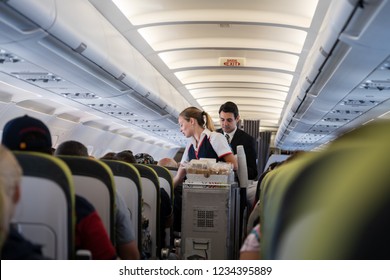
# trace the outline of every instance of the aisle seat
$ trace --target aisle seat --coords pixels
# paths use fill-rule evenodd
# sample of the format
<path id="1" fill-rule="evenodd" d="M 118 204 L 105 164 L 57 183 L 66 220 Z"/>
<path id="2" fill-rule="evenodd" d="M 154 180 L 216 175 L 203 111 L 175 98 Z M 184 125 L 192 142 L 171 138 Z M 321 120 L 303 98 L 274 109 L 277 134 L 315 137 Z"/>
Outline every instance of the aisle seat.
<path id="1" fill-rule="evenodd" d="M 23 172 L 21 183 L 21 198 L 15 209 L 14 222 L 17 228 L 25 238 L 35 243 L 43 246 L 42 249 L 44 255 L 54 259 L 73 259 L 75 247 L 74 243 L 75 225 L 75 209 L 74 186 L 71 173 L 67 165 L 62 161 L 52 156 L 40 153 L 32 152 L 14 152 L 15 156 L 22 168 Z"/>

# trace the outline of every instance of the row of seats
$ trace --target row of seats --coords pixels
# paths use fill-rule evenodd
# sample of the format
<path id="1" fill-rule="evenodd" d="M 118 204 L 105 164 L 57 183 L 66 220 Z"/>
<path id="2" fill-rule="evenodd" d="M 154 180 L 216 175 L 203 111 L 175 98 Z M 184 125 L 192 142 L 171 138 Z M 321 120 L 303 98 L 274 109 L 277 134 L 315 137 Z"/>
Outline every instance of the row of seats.
<path id="1" fill-rule="evenodd" d="M 160 255 L 159 226 L 160 187 L 164 188 L 172 199 L 173 183 L 171 173 L 163 167 L 153 165 L 129 164 L 124 162 L 108 160 L 97 160 L 84 157 L 66 156 L 56 157 L 34 152 L 14 152 L 23 170 L 23 174 L 21 186 L 22 198 L 16 209 L 14 220 L 19 229 L 26 238 L 36 243 L 43 245 L 43 252 L 46 256 L 56 259 L 75 259 L 74 245 L 75 211 L 75 194 L 83 196 L 93 204 L 101 218 L 106 229 L 114 245 L 115 243 L 114 225 L 115 195 L 116 188 L 123 197 L 128 207 L 132 221 L 139 250 L 142 251 L 142 216 L 149 221 L 149 227 L 151 251 L 149 254 L 151 258 L 155 259 Z"/>
<path id="2" fill-rule="evenodd" d="M 266 175 L 262 182 L 260 202 L 261 245 L 261 256 L 266 259 L 390 259 L 390 178 L 389 173 L 390 159 L 389 155 L 390 147 L 390 121 L 368 124 L 341 137 L 329 145 L 324 151 L 301 154 L 278 167 Z"/>

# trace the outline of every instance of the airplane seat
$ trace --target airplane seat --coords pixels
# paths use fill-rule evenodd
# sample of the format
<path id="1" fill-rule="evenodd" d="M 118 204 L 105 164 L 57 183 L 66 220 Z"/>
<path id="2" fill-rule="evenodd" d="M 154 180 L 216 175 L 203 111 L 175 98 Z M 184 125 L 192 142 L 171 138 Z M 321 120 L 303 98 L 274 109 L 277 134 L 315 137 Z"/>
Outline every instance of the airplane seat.
<path id="1" fill-rule="evenodd" d="M 173 179 L 172 175 L 168 169 L 168 168 L 161 166 L 155 165 L 149 164 L 151 165 L 146 165 L 151 168 L 157 173 L 159 181 L 160 187 L 164 189 L 167 193 L 168 194 L 171 201 L 171 207 L 173 211 L 174 204 L 173 206 L 174 200 L 174 194 L 173 190 L 174 188 L 173 183 Z M 171 240 L 173 237 L 173 224 L 170 228 L 166 228 L 165 230 L 166 236 L 165 240 L 165 244 L 171 244 Z"/>
<path id="2" fill-rule="evenodd" d="M 237 156 L 238 168 L 237 173 L 239 181 L 240 187 L 243 188 L 247 188 L 248 186 L 248 175 L 247 166 L 246 157 L 245 153 L 244 148 L 242 145 L 238 145 L 240 146 L 237 146 Z"/>
<path id="3" fill-rule="evenodd" d="M 23 172 L 21 184 L 21 198 L 16 207 L 13 221 L 22 235 L 32 242 L 43 246 L 42 249 L 44 255 L 54 259 L 74 259 L 75 241 L 75 206 L 74 187 L 71 173 L 67 165 L 62 161 L 54 157 L 45 154 L 32 152 L 13 152 L 22 168 Z"/>
<path id="4" fill-rule="evenodd" d="M 175 177 L 177 173 L 178 169 L 179 168 L 174 167 L 170 167 L 164 166 L 167 170 L 168 169 L 172 176 L 173 177 Z"/>
<path id="5" fill-rule="evenodd" d="M 87 158 L 89 157 L 73 156 L 66 156 L 62 155 L 57 157 L 66 163 L 71 171 L 74 182 L 76 195 L 77 194 L 87 199 L 95 208 L 102 220 L 102 221 L 113 244 L 115 244 L 115 185 L 113 173 L 109 167 L 104 163 L 98 160 Z"/>
<path id="6" fill-rule="evenodd" d="M 250 204 L 248 201 L 248 193 L 249 187 L 248 174 L 246 157 L 244 147 L 242 144 L 237 147 L 237 157 L 238 167 L 237 174 L 239 185 L 239 192 L 240 192 L 239 196 L 240 202 L 239 200 L 240 218 L 239 227 L 240 231 L 239 236 L 240 244 L 243 242 L 247 234 L 246 227 L 247 229 L 248 218 L 250 213 L 248 213 L 248 209 L 250 209 Z"/>
<path id="7" fill-rule="evenodd" d="M 142 252 L 146 258 L 157 259 L 160 255 L 160 221 L 159 217 L 160 195 L 159 188 L 160 188 L 158 176 L 156 172 L 150 167 L 146 165 L 142 164 L 133 164 L 137 169 L 140 174 L 141 179 L 142 191 L 142 198 L 143 202 L 142 209 L 142 220 L 143 218 L 142 227 Z"/>
<path id="8" fill-rule="evenodd" d="M 351 132 L 338 139 L 312 161 L 303 167 L 294 181 L 292 181 L 284 198 L 280 212 L 277 233 L 279 239 L 275 247 L 274 257 L 282 259 L 390 259 L 390 245 L 388 238 L 390 231 L 390 221 L 388 217 L 390 206 L 390 178 L 387 173 L 390 160 L 386 151 L 390 151 L 390 122 L 384 122 L 367 125 Z"/>
<path id="9" fill-rule="evenodd" d="M 173 199 L 173 178 L 169 170 L 165 167 L 149 164 L 151 165 L 146 165 L 149 167 L 153 169 L 157 174 L 159 179 L 160 187 L 161 188 L 163 188 L 168 194 L 171 199 Z"/>
<path id="10" fill-rule="evenodd" d="M 136 239 L 138 246 L 140 252 L 142 248 L 141 243 L 141 223 L 142 197 L 142 193 L 141 178 L 139 173 L 137 169 L 131 164 L 125 162 L 113 160 L 100 160 L 110 167 L 114 175 L 115 185 L 118 192 L 122 195 L 130 213 L 131 220 L 133 225 Z"/>
<path id="11" fill-rule="evenodd" d="M 303 157 L 299 157 L 292 161 L 285 163 L 276 169 L 271 171 L 267 172 L 262 180 L 260 185 L 259 214 L 261 226 L 261 254 L 263 259 L 274 259 L 275 249 L 279 239 L 280 226 L 283 226 L 281 221 L 280 214 L 288 190 L 298 175 L 301 169 L 302 169 L 311 161 L 314 154 L 308 153 Z"/>

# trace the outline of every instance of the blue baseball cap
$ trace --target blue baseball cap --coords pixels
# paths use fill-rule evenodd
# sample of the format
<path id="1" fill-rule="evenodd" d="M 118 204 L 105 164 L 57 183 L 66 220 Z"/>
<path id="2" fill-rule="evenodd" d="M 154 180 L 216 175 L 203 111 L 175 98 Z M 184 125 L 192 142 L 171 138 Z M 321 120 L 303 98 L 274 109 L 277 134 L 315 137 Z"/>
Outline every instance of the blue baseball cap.
<path id="1" fill-rule="evenodd" d="M 52 145 L 51 135 L 49 130 L 47 126 L 41 121 L 35 118 L 26 115 L 11 120 L 4 126 L 2 138 L 2 144 L 11 150 L 39 151 L 51 149 Z"/>

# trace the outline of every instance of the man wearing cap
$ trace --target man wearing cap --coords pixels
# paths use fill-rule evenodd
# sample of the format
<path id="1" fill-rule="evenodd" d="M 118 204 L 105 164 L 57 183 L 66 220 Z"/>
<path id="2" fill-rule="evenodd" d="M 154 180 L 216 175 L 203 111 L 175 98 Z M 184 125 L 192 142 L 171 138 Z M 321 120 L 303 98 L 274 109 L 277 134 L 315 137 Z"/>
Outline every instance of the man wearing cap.
<path id="1" fill-rule="evenodd" d="M 238 107 L 234 102 L 228 101 L 220 106 L 219 112 L 219 116 L 221 125 L 221 129 L 218 129 L 217 131 L 224 134 L 231 147 L 234 154 L 237 154 L 237 146 L 243 145 L 245 151 L 248 173 L 248 179 L 252 180 L 256 179 L 258 174 L 257 169 L 256 158 L 255 139 L 251 136 L 242 130 L 237 127 L 237 123 L 238 123 L 240 119 Z"/>
<path id="2" fill-rule="evenodd" d="M 42 152 L 47 154 L 51 154 L 52 144 L 51 135 L 49 130 L 45 124 L 39 120 L 26 115 L 18 118 L 11 120 L 4 126 L 3 133 L 2 142 L 8 149 L 13 150 L 20 150 Z"/>

